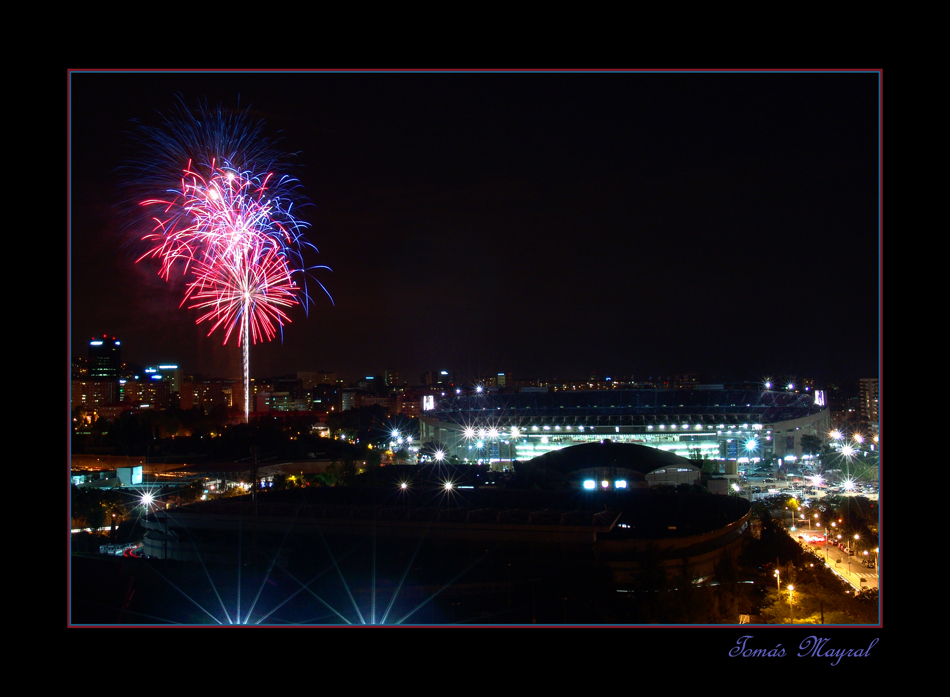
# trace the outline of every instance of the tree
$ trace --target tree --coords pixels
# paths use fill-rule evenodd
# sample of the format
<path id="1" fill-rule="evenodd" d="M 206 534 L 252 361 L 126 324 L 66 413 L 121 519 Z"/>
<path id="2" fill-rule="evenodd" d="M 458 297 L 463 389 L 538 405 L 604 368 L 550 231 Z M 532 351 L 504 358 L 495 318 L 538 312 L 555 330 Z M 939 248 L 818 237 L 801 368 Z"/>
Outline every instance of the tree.
<path id="1" fill-rule="evenodd" d="M 203 493 L 205 484 L 203 480 L 197 480 L 179 490 L 178 495 L 182 504 L 188 504 L 197 501 Z"/>
<path id="2" fill-rule="evenodd" d="M 810 434 L 803 434 L 800 441 L 803 453 L 817 455 L 822 452 L 822 441 L 818 436 Z"/>
<path id="3" fill-rule="evenodd" d="M 715 566 L 715 574 L 718 585 L 716 591 L 718 604 L 719 620 L 725 623 L 736 623 L 739 613 L 739 568 L 731 554 L 726 553 Z"/>
<path id="4" fill-rule="evenodd" d="M 99 501 L 95 501 L 89 508 L 86 514 L 86 525 L 95 532 L 100 528 L 104 527 L 107 518 L 107 514 L 105 509 Z"/>
<path id="5" fill-rule="evenodd" d="M 382 455 L 382 451 L 377 448 L 368 449 L 365 455 L 366 463 L 368 469 L 375 469 L 381 465 Z"/>

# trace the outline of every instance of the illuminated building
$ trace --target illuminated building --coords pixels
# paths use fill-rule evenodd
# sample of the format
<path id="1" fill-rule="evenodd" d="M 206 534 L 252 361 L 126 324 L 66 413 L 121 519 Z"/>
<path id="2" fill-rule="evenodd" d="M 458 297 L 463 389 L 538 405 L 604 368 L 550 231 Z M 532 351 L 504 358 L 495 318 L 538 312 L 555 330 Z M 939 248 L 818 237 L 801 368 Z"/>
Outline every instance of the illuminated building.
<path id="1" fill-rule="evenodd" d="M 91 413 L 97 413 L 106 405 L 111 404 L 117 401 L 117 382 L 113 380 L 73 380 L 71 384 L 71 408 L 83 407 Z"/>
<path id="2" fill-rule="evenodd" d="M 861 417 L 865 425 L 875 434 L 878 432 L 880 416 L 879 413 L 879 378 L 864 378 L 859 381 L 859 396 Z"/>
<path id="3" fill-rule="evenodd" d="M 187 377 L 183 381 L 180 396 L 180 407 L 185 410 L 197 408 L 207 411 L 216 406 L 234 407 L 236 405 L 243 404 L 243 388 L 242 381 L 238 379 L 204 379 L 197 377 Z M 251 386 L 256 395 L 255 386 L 253 382 Z"/>
<path id="4" fill-rule="evenodd" d="M 132 403 L 146 408 L 167 409 L 171 404 L 172 395 L 179 392 L 180 378 L 180 371 L 177 365 L 163 364 L 157 367 L 146 367 L 140 374 L 136 374 L 130 378 L 119 378 L 118 383 L 118 401 Z"/>
<path id="5" fill-rule="evenodd" d="M 620 443 L 635 443 L 664 450 L 686 458 L 705 458 L 741 462 L 772 458 L 794 460 L 802 457 L 801 436 L 807 434 L 826 438 L 831 422 L 820 391 L 801 392 L 765 389 L 728 389 L 722 385 L 660 390 L 624 389 L 572 391 L 526 391 L 507 393 L 471 390 L 466 393 L 435 396 L 430 404 L 424 404 L 420 422 L 421 443 L 438 443 L 451 455 L 464 462 L 500 463 L 527 460 L 572 445 L 609 440 Z"/>
<path id="6" fill-rule="evenodd" d="M 118 379 L 121 365 L 121 353 L 120 342 L 114 337 L 110 338 L 104 335 L 101 339 L 94 338 L 90 340 L 88 349 L 89 369 L 89 377 L 94 380 L 101 379 Z"/>

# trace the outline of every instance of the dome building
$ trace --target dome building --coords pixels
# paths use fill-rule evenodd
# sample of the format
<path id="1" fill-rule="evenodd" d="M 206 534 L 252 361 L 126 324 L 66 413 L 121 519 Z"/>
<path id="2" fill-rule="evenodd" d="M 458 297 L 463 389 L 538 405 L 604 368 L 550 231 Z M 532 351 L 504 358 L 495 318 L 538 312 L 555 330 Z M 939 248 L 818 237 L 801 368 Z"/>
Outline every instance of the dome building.
<path id="1" fill-rule="evenodd" d="M 701 470 L 688 460 L 673 453 L 648 446 L 632 443 L 622 443 L 606 440 L 599 443 L 581 443 L 544 454 L 524 463 L 518 463 L 515 468 L 516 473 L 523 473 L 533 478 L 556 479 L 569 484 L 572 488 L 595 489 L 631 489 L 662 485 L 700 484 Z"/>

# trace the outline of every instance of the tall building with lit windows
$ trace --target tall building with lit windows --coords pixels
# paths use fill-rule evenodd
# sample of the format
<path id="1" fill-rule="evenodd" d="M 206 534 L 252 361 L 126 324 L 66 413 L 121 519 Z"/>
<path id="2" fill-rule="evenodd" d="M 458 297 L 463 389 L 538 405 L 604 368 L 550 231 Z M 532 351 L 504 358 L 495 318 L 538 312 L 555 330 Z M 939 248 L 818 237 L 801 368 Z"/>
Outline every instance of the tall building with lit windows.
<path id="1" fill-rule="evenodd" d="M 859 405 L 861 418 L 865 424 L 872 432 L 877 433 L 880 418 L 879 411 L 879 378 L 862 378 L 859 382 Z"/>
<path id="2" fill-rule="evenodd" d="M 135 374 L 118 380 L 118 402 L 127 402 L 150 408 L 165 409 L 171 406 L 173 395 L 179 394 L 181 381 L 180 370 L 176 364 L 163 364 L 157 367 L 145 367 L 141 374 Z"/>
<path id="3" fill-rule="evenodd" d="M 110 338 L 105 335 L 100 339 L 92 338 L 89 343 L 88 353 L 89 367 L 89 377 L 94 380 L 111 379 L 118 379 L 121 365 L 121 353 L 120 342 L 114 337 Z"/>

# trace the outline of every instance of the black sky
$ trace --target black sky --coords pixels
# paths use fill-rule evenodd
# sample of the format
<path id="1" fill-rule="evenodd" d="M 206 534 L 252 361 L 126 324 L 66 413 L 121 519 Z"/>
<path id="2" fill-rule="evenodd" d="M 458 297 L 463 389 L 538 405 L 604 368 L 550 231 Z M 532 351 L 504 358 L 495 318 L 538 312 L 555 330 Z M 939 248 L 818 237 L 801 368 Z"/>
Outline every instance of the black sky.
<path id="1" fill-rule="evenodd" d="M 69 79 L 71 349 L 84 356 L 89 337 L 108 333 L 123 340 L 123 358 L 142 364 L 175 361 L 186 371 L 218 376 L 240 375 L 239 350 L 195 323 L 196 312 L 179 308 L 183 286 L 159 280 L 155 264 L 133 262 L 141 251 L 132 232 L 121 225 L 122 164 L 135 157 L 133 118 L 152 125 L 182 97 L 185 103 L 248 107 L 285 151 L 300 153 L 293 161 L 311 206 L 303 215 L 320 254 L 308 260 L 334 269 L 316 273 L 336 302 L 316 294 L 308 316 L 298 309 L 278 341 L 251 349 L 252 375 L 262 377 L 303 370 L 333 370 L 349 380 L 393 367 L 413 383 L 424 369 L 450 369 L 462 380 L 506 370 L 518 377 L 652 376 L 691 370 L 730 380 L 794 374 L 834 382 L 879 375 L 879 72 L 856 72 L 204 73 L 72 72 Z"/>

